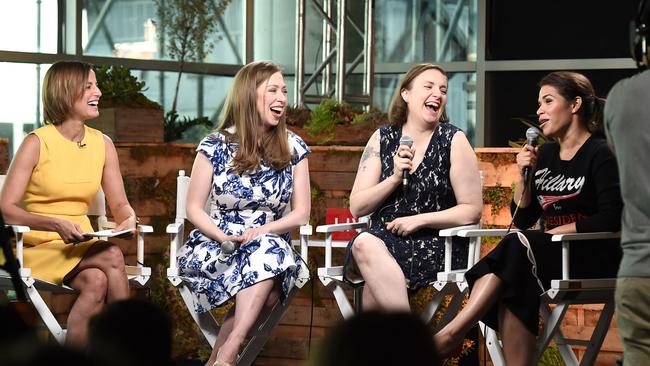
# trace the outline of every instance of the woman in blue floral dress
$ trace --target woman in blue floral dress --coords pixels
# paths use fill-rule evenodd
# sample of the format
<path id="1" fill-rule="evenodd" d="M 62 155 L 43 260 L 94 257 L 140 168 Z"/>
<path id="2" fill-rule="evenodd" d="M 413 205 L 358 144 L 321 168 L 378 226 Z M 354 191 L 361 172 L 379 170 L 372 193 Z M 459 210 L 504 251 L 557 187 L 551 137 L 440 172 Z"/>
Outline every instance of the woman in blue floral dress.
<path id="1" fill-rule="evenodd" d="M 290 230 L 308 222 L 310 210 L 310 194 L 307 156 L 309 152 L 305 142 L 286 128 L 284 111 L 287 103 L 286 86 L 279 68 L 272 63 L 263 61 L 248 64 L 237 73 L 227 99 L 223 121 L 218 129 L 206 137 L 198 146 L 187 199 L 187 217 L 196 227 L 179 253 L 178 265 L 195 295 L 195 309 L 204 312 L 223 304 L 230 298 L 235 297 L 235 308 L 223 323 L 211 356 L 206 365 L 229 365 L 235 363 L 240 346 L 260 315 L 285 296 L 298 279 L 306 279 L 309 275 L 305 264 L 291 246 Z M 231 255 L 221 259 L 221 243 L 228 240 L 238 242 L 241 246 Z"/>

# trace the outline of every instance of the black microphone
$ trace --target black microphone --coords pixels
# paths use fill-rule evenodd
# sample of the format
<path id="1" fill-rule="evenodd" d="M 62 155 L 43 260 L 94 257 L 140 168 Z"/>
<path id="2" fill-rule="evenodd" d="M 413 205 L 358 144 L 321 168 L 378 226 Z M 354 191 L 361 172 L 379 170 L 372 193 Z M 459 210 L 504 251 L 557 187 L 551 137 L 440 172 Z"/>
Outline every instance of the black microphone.
<path id="1" fill-rule="evenodd" d="M 405 145 L 410 148 L 412 147 L 413 143 L 413 138 L 407 135 L 403 135 L 400 139 L 399 141 L 399 145 Z M 408 185 L 409 174 L 409 170 L 405 169 L 404 171 L 403 169 L 403 177 L 402 184 L 403 182 L 403 187 L 407 187 Z"/>
<path id="2" fill-rule="evenodd" d="M 218 258 L 219 262 L 225 262 L 229 256 L 233 253 L 240 247 L 240 243 L 235 241 L 228 240 L 224 240 L 226 241 L 221 242 L 221 252 Z"/>
<path id="3" fill-rule="evenodd" d="M 83 143 L 80 141 L 78 141 L 77 144 L 78 148 L 82 149 L 83 148 L 86 146 L 86 143 L 81 144 Z"/>
<path id="4" fill-rule="evenodd" d="M 534 127 L 531 127 L 527 129 L 526 134 L 527 144 L 534 147 L 536 146 L 538 137 L 540 133 L 539 129 L 538 129 Z M 523 171 L 524 179 L 524 184 L 527 184 L 529 179 L 531 168 L 530 166 L 526 166 Z"/>

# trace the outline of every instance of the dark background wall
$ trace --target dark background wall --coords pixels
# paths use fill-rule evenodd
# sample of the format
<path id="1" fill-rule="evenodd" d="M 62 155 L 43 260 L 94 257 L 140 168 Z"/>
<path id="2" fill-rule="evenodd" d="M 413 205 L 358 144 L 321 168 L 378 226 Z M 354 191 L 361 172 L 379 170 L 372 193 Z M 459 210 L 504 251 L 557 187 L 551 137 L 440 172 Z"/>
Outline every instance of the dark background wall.
<path id="1" fill-rule="evenodd" d="M 538 82 L 543 76 L 554 69 L 545 67 L 544 60 L 569 59 L 631 58 L 629 48 L 629 23 L 636 13 L 639 0 L 622 0 L 612 1 L 594 0 L 536 1 L 488 0 L 486 57 L 487 61 L 535 60 L 535 68 L 540 71 L 509 71 L 487 72 L 486 79 L 486 146 L 507 146 L 509 140 L 522 139 L 527 127 L 515 118 L 533 116 L 537 108 Z M 633 69 L 582 70 L 578 67 L 571 70 L 581 72 L 591 80 L 599 96 L 605 97 L 612 86 L 619 80 L 638 72 Z"/>

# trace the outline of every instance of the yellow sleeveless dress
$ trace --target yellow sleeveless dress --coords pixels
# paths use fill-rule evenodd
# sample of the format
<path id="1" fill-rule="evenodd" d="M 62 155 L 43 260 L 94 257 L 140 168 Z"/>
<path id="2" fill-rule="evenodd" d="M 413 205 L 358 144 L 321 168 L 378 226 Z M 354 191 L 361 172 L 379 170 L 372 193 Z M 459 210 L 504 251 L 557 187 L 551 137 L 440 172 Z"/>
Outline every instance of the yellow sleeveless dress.
<path id="1" fill-rule="evenodd" d="M 47 125 L 31 132 L 40 139 L 40 155 L 25 192 L 23 199 L 24 208 L 30 213 L 64 219 L 79 225 L 84 232 L 94 231 L 87 216 L 89 204 L 100 188 L 105 159 L 105 144 L 103 134 L 99 131 L 86 126 L 82 146 L 63 137 L 53 125 Z M 96 239 L 76 244 L 65 244 L 57 232 L 31 231 L 24 235 L 25 248 L 24 253 L 24 266 L 32 268 L 32 275 L 36 278 L 61 285 L 66 275 L 77 266 Z"/>

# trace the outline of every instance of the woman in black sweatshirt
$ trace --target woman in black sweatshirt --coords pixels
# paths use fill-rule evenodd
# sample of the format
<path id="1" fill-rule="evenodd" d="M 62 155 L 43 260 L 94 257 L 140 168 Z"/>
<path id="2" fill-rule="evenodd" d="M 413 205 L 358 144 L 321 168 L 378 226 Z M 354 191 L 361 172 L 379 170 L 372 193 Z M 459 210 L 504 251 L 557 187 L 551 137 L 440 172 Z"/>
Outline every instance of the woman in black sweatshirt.
<path id="1" fill-rule="evenodd" d="M 515 191 L 511 208 L 514 224 L 521 229 L 528 229 L 539 222 L 540 229 L 508 234 L 498 246 L 465 274 L 471 289 L 470 299 L 463 311 L 433 338 L 441 355 L 446 355 L 461 341 L 468 330 L 480 320 L 501 333 L 505 359 L 508 365 L 531 365 L 538 328 L 540 294 L 549 288 L 550 281 L 561 277 L 561 245 L 551 242 L 552 234 L 620 230 L 622 204 L 616 161 L 602 134 L 602 115 L 604 100 L 596 97 L 592 84 L 584 75 L 572 72 L 552 72 L 540 81 L 537 116 L 544 135 L 555 140 L 537 148 L 526 144 L 516 158 L 521 177 Z M 592 278 L 615 277 L 621 257 L 620 245 L 617 240 L 600 240 L 573 243 L 570 266 L 572 278 Z M 524 182 L 524 172 L 527 168 L 532 172 L 530 182 Z"/>

